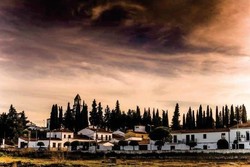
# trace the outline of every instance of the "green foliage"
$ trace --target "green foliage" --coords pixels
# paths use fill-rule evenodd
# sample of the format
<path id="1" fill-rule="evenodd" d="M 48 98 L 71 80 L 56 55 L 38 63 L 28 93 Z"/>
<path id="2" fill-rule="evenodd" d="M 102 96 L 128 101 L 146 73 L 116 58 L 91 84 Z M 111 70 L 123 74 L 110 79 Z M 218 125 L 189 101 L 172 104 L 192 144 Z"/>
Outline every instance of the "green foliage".
<path id="1" fill-rule="evenodd" d="M 222 139 L 218 140 L 217 144 L 217 148 L 220 149 L 228 149 L 229 148 L 229 144 L 227 140 L 225 139 Z"/>
<path id="2" fill-rule="evenodd" d="M 185 144 L 187 145 L 191 148 L 189 149 L 192 150 L 190 149 L 194 147 L 197 146 L 197 142 L 195 141 L 190 140 L 190 141 Z"/>
<path id="3" fill-rule="evenodd" d="M 175 107 L 174 116 L 173 114 L 172 123 L 172 129 L 175 130 L 179 130 L 181 128 L 180 123 L 179 117 L 180 115 L 179 106 L 178 102 Z"/>
<path id="4" fill-rule="evenodd" d="M 58 112 L 58 108 L 57 104 L 54 104 L 52 107 L 50 117 L 50 130 L 52 130 L 60 128 L 59 121 Z"/>
<path id="5" fill-rule="evenodd" d="M 16 143 L 19 136 L 23 134 L 22 133 L 26 127 L 26 126 L 29 121 L 28 121 L 24 111 L 18 113 L 15 108 L 11 105 L 8 113 L 2 113 L 0 116 L 0 138 L 4 138 L 8 140 L 13 143 Z"/>
<path id="6" fill-rule="evenodd" d="M 43 142 L 39 142 L 38 141 L 37 146 L 41 147 L 45 145 Z"/>
<path id="7" fill-rule="evenodd" d="M 149 133 L 149 138 L 152 140 L 159 140 L 168 142 L 171 141 L 171 137 L 169 129 L 166 127 L 158 127 L 156 128 Z"/>

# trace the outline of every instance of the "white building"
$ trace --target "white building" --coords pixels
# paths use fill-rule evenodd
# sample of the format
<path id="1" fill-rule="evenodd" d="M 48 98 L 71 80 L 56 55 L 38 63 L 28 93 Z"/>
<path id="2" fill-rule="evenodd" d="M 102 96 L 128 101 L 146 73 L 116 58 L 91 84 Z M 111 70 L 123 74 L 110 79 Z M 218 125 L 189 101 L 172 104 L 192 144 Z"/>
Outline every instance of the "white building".
<path id="1" fill-rule="evenodd" d="M 191 146 L 187 145 L 191 142 L 195 142 L 197 145 L 192 148 L 195 149 L 217 149 L 217 143 L 220 139 L 224 139 L 228 142 L 229 142 L 229 138 L 230 132 L 229 134 L 229 129 L 225 128 L 226 129 L 207 129 L 187 130 L 182 130 L 174 131 L 171 133 L 172 137 L 172 142 L 168 144 L 169 146 L 170 147 L 165 149 L 174 150 L 189 150 Z"/>
<path id="2" fill-rule="evenodd" d="M 83 129 L 78 132 L 78 135 L 82 135 L 89 136 L 87 137 L 94 139 L 92 140 L 103 141 L 108 141 L 112 140 L 112 133 L 111 131 L 107 131 L 103 129 L 93 128 L 88 128 L 90 127 Z"/>
<path id="3" fill-rule="evenodd" d="M 230 148 L 233 149 L 238 149 L 236 148 L 243 149 L 250 149 L 250 123 L 244 123 L 246 124 L 242 124 L 236 125 L 230 128 Z"/>

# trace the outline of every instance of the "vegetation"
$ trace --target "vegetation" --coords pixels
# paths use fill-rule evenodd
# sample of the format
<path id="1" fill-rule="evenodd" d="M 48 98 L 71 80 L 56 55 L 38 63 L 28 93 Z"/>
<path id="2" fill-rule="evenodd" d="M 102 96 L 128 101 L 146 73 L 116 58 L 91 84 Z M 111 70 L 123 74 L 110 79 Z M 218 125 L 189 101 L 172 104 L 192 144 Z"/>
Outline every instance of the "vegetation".
<path id="1" fill-rule="evenodd" d="M 17 112 L 15 108 L 11 105 L 8 113 L 2 113 L 0 116 L 0 138 L 4 138 L 11 142 L 12 143 L 16 143 L 18 138 L 23 132 L 26 129 L 28 121 L 24 111 L 20 112 Z"/>

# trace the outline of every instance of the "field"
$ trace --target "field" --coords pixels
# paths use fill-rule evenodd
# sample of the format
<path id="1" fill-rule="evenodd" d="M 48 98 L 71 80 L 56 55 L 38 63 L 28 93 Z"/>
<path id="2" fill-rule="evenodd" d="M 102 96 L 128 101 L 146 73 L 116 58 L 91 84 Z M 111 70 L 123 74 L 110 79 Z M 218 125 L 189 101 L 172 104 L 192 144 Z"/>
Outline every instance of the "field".
<path id="1" fill-rule="evenodd" d="M 213 160 L 209 161 L 205 160 L 200 160 L 194 161 L 196 160 L 167 159 L 135 159 L 131 160 L 117 159 L 108 159 L 86 160 L 69 160 L 47 159 L 35 159 L 16 157 L 7 156 L 4 156 L 0 157 L 0 166 L 3 166 L 4 164 L 8 164 L 11 166 L 32 166 L 36 167 L 37 166 L 48 167 L 52 166 L 54 167 L 58 166 L 62 167 L 66 166 L 85 167 L 103 167 L 107 166 L 130 167 L 138 166 L 149 167 L 211 167 L 233 167 L 231 166 L 245 167 L 250 166 L 250 161 L 227 161 Z M 17 162 L 21 165 L 15 165 L 11 164 L 14 162 Z"/>

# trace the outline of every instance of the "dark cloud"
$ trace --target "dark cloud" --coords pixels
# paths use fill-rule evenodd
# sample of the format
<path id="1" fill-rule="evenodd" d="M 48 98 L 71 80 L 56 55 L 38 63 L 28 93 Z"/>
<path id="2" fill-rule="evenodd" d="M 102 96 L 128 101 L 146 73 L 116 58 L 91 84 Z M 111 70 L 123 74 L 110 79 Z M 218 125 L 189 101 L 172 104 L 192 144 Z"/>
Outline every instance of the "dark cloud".
<path id="1" fill-rule="evenodd" d="M 15 6 L 14 8 L 8 9 L 8 12 L 19 18 L 18 24 L 26 24 L 26 26 L 36 25 L 41 26 L 51 26 L 60 24 L 69 25 L 73 24 L 82 27 L 84 32 L 88 28 L 92 27 L 104 33 L 108 36 L 114 34 L 119 37 L 117 39 L 111 38 L 106 38 L 107 41 L 113 39 L 110 41 L 124 45 L 131 46 L 140 48 L 141 47 L 149 51 L 157 52 L 174 53 L 210 50 L 207 48 L 196 48 L 189 45 L 186 41 L 187 36 L 195 29 L 200 26 L 207 24 L 215 18 L 219 12 L 220 0 L 173 0 L 160 0 L 156 1 L 146 0 L 112 0 L 55 0 L 11 0 Z"/>

